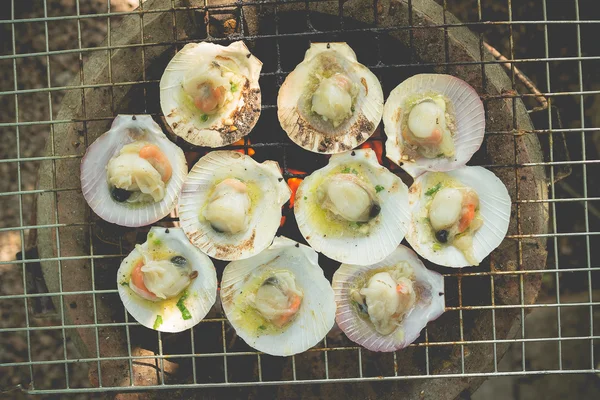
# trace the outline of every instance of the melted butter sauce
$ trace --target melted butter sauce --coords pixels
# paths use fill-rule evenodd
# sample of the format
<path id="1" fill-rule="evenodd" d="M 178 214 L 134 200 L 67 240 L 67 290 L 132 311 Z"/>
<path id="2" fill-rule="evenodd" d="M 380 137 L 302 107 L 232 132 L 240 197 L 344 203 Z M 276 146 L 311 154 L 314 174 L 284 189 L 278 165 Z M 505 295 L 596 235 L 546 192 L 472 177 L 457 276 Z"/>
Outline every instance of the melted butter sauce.
<path id="1" fill-rule="evenodd" d="M 202 128 L 209 128 L 214 122 L 222 116 L 220 112 L 210 115 L 201 113 L 195 105 L 192 97 L 183 90 L 182 83 L 175 95 L 177 104 L 183 109 L 185 115 L 189 116 L 194 126 Z M 219 63 L 221 72 L 221 76 L 230 75 L 230 80 L 236 84 L 237 90 L 233 93 L 234 97 L 231 101 L 236 101 L 236 98 L 241 94 L 241 87 L 244 81 L 244 77 L 240 73 L 238 66 L 235 62 L 220 58 Z"/>
<path id="2" fill-rule="evenodd" d="M 295 317 L 292 317 L 289 322 L 280 328 L 271 323 L 271 321 L 263 317 L 251 304 L 249 297 L 255 295 L 257 291 L 268 277 L 281 272 L 290 272 L 286 270 L 274 269 L 262 266 L 263 271 L 258 274 L 254 274 L 249 277 L 247 281 L 243 283 L 242 287 L 234 298 L 233 303 L 233 318 L 237 319 L 241 329 L 248 332 L 252 332 L 259 336 L 263 334 L 275 334 L 283 332 L 290 326 Z M 300 312 L 299 310 L 296 315 Z"/>

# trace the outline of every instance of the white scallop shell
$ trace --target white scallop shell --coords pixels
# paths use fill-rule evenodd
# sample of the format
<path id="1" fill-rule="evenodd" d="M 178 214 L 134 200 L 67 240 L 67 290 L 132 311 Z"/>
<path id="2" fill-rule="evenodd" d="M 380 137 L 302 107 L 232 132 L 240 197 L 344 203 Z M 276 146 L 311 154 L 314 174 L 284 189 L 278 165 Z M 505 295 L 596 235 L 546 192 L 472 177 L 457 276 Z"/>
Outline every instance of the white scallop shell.
<path id="1" fill-rule="evenodd" d="M 281 174 L 278 163 L 274 161 L 266 161 L 261 164 L 250 157 L 235 151 L 213 151 L 200 159 L 190 171 L 183 188 L 179 203 L 179 214 L 181 226 L 194 245 L 210 256 L 222 260 L 235 260 L 247 258 L 262 251 L 270 245 L 280 224 L 282 213 L 281 207 L 289 200 L 291 192 Z M 201 210 L 206 204 L 213 187 L 225 178 L 237 178 L 256 184 L 263 196 L 253 206 L 251 218 L 246 231 L 234 235 L 216 232 L 204 218 L 199 218 Z"/>
<path id="2" fill-rule="evenodd" d="M 81 162 L 80 170 L 81 184 L 83 195 L 87 203 L 99 217 L 109 222 L 123 226 L 134 227 L 148 225 L 153 223 L 168 215 L 174 208 L 187 172 L 187 164 L 183 151 L 166 137 L 159 126 L 154 121 L 150 115 L 118 115 L 113 122 L 110 130 L 103 134 L 89 146 Z M 157 145 L 167 157 L 172 166 L 172 175 L 166 187 L 166 194 L 162 201 L 139 207 L 117 202 L 112 198 L 107 178 L 106 167 L 110 159 L 118 153 L 122 147 L 137 140 L 143 140 Z"/>
<path id="3" fill-rule="evenodd" d="M 318 263 L 318 254 L 309 247 L 298 243 L 286 237 L 276 237 L 270 247 L 259 254 L 249 259 L 231 262 L 225 267 L 221 284 L 221 301 L 225 314 L 238 335 L 250 346 L 265 353 L 277 356 L 288 356 L 305 351 L 319 343 L 333 327 L 335 316 L 335 304 L 333 291 Z M 235 297 L 243 288 L 250 276 L 262 273 L 267 269 L 287 270 L 294 274 L 298 286 L 305 294 L 296 316 L 284 330 L 278 332 L 258 334 L 244 329 L 242 313 L 234 306 Z"/>
<path id="4" fill-rule="evenodd" d="M 480 147 L 483 141 L 485 130 L 485 113 L 483 105 L 476 91 L 468 84 L 460 79 L 450 75 L 438 74 L 418 74 L 404 81 L 392 90 L 384 106 L 383 119 L 387 139 L 386 144 L 386 154 L 389 159 L 401 167 L 412 176 L 415 177 L 427 171 L 449 171 L 465 165 Z M 403 138 L 401 132 L 402 121 L 405 115 L 403 110 L 407 99 L 418 94 L 426 95 L 431 93 L 440 94 L 449 99 L 454 108 L 456 127 L 453 138 L 455 147 L 455 155 L 452 159 L 444 158 L 436 158 L 432 159 L 421 157 L 415 160 L 403 160 Z"/>
<path id="5" fill-rule="evenodd" d="M 476 231 L 473 240 L 473 256 L 479 263 L 501 244 L 508 230 L 511 210 L 511 199 L 503 182 L 492 172 L 482 167 L 474 166 L 465 166 L 456 170 L 444 173 L 466 186 L 475 190 L 479 197 L 479 210 L 483 223 L 482 227 Z M 413 218 L 406 238 L 413 249 L 422 257 L 436 264 L 451 267 L 462 267 L 471 266 L 462 252 L 452 245 L 442 246 L 441 250 L 433 250 L 434 241 L 428 240 L 427 233 L 431 228 L 418 218 L 419 213 L 430 199 L 425 194 L 431 186 L 428 182 L 429 172 L 417 178 L 411 187 L 409 193 L 410 206 Z"/>
<path id="6" fill-rule="evenodd" d="M 410 220 L 408 201 L 408 189 L 401 179 L 379 164 L 375 152 L 371 149 L 362 149 L 335 155 L 330 158 L 328 165 L 314 172 L 303 180 L 296 193 L 294 205 L 294 212 L 298 226 L 302 234 L 311 246 L 328 257 L 341 262 L 363 265 L 367 265 L 380 261 L 396 249 L 406 234 Z M 379 222 L 372 226 L 370 234 L 366 236 L 360 235 L 335 237 L 319 226 L 311 210 L 317 200 L 313 193 L 320 181 L 329 173 L 349 165 L 358 165 L 364 174 L 365 179 L 375 187 L 380 184 L 384 189 L 377 194 L 381 209 Z"/>
<path id="7" fill-rule="evenodd" d="M 339 43 L 312 43 L 306 54 L 304 59 L 286 78 L 279 91 L 277 103 L 278 107 L 278 116 L 281 126 L 295 143 L 309 151 L 329 154 L 342 152 L 353 149 L 367 140 L 373 133 L 381 120 L 383 109 L 383 92 L 378 78 L 366 67 L 358 62 L 354 52 L 345 42 Z M 334 55 L 353 82 L 357 83 L 360 90 L 355 105 L 354 115 L 336 128 L 331 127 L 328 129 L 312 126 L 299 110 L 298 105 L 316 65 L 324 54 Z"/>
<path id="8" fill-rule="evenodd" d="M 178 252 L 192 263 L 192 269 L 198 272 L 198 275 L 187 288 L 188 296 L 184 303 L 191 315 L 192 319 L 184 320 L 181 312 L 176 305 L 178 299 L 169 299 L 161 301 L 152 301 L 146 300 L 137 295 L 127 284 L 130 279 L 131 271 L 143 255 L 135 248 L 122 262 L 117 273 L 117 283 L 119 295 L 128 312 L 141 324 L 148 328 L 153 329 L 158 314 L 162 317 L 162 323 L 156 330 L 163 332 L 179 332 L 191 328 L 199 323 L 207 314 L 215 302 L 217 293 L 217 278 L 215 269 L 211 260 L 191 244 L 180 228 L 172 228 L 152 227 L 150 233 L 154 233 L 154 238 L 159 238 L 170 248 Z M 141 247 L 145 250 L 148 245 L 146 241 Z"/>
<path id="9" fill-rule="evenodd" d="M 220 147 L 233 143 L 250 133 L 259 118 L 261 110 L 261 93 L 258 80 L 263 63 L 250 53 L 243 41 L 235 41 L 227 47 L 207 42 L 187 44 L 175 55 L 166 68 L 161 78 L 160 85 L 160 98 L 161 108 L 167 122 L 176 135 L 197 146 Z M 218 118 L 204 122 L 200 120 L 201 113 L 197 112 L 184 104 L 181 100 L 182 83 L 186 73 L 200 64 L 207 64 L 219 59 L 223 62 L 234 63 L 239 74 L 245 78 L 245 83 L 235 94 L 234 99 L 225 105 L 223 109 L 219 111 Z"/>
<path id="10" fill-rule="evenodd" d="M 444 279 L 439 273 L 426 269 L 415 253 L 407 247 L 400 245 L 396 250 L 383 260 L 373 265 L 365 266 L 342 264 L 334 274 L 332 283 L 337 307 L 336 316 L 336 323 L 344 332 L 349 339 L 372 351 L 388 352 L 404 348 L 416 340 L 427 323 L 438 318 L 445 310 Z M 355 288 L 355 282 L 370 271 L 392 266 L 402 261 L 407 261 L 413 268 L 415 281 L 419 288 L 418 300 L 414 308 L 402 321 L 396 330 L 388 335 L 380 335 L 369 320 L 359 316 L 357 308 L 352 304 L 351 290 Z"/>

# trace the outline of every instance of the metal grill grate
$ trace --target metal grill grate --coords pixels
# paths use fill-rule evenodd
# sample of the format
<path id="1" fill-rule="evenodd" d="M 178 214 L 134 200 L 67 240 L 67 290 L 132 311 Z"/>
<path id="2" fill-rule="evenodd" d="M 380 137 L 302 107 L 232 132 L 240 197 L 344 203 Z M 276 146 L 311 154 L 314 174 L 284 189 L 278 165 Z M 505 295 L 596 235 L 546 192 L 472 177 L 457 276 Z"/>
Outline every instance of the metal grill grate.
<path id="1" fill-rule="evenodd" d="M 423 389 L 422 380 L 452 382 L 453 387 L 438 396 L 451 398 L 481 377 L 599 372 L 594 313 L 598 313 L 600 294 L 593 284 L 600 270 L 592 241 L 600 233 L 598 208 L 598 153 L 588 151 L 600 132 L 590 116 L 595 96 L 600 95 L 598 82 L 584 80 L 600 59 L 600 49 L 591 50 L 600 15 L 586 20 L 579 0 L 556 2 L 545 0 L 527 2 L 526 19 L 513 19 L 513 0 L 504 0 L 508 14 L 488 20 L 484 14 L 492 0 L 438 1 L 439 9 L 427 0 L 272 1 L 182 1 L 150 0 L 133 11 L 115 12 L 108 1 L 104 13 L 81 14 L 79 0 L 72 15 L 50 16 L 44 0 L 42 17 L 15 19 L 15 0 L 11 0 L 11 16 L 0 23 L 11 34 L 12 54 L 0 54 L 0 63 L 11 63 L 14 87 L 0 92 L 2 98 L 15 98 L 12 121 L 0 121 L 0 130 L 16 133 L 16 156 L 0 159 L 0 163 L 14 165 L 19 190 L 0 193 L 3 198 L 19 201 L 18 225 L 1 227 L 0 233 L 17 232 L 21 243 L 22 294 L 0 294 L 0 303 L 19 300 L 12 312 L 25 314 L 23 326 L 0 325 L 0 336 L 24 335 L 27 348 L 25 360 L 0 360 L 3 375 L 25 368 L 30 381 L 22 384 L 29 394 L 42 394 L 298 384 L 319 384 L 333 382 L 410 381 L 417 393 Z M 326 160 L 298 149 L 279 127 L 276 116 L 276 93 L 284 78 L 301 59 L 310 41 L 348 41 L 358 52 L 359 60 L 373 70 L 383 83 L 385 95 L 406 77 L 422 71 L 457 73 L 478 70 L 478 86 L 488 112 L 487 151 L 473 161 L 512 181 L 513 221 L 507 240 L 514 252 L 514 262 L 507 267 L 500 259 L 511 252 L 497 254 L 497 263 L 477 269 L 438 269 L 446 278 L 447 314 L 424 330 L 420 339 L 407 350 L 389 354 L 374 354 L 355 346 L 334 329 L 320 345 L 296 357 L 278 359 L 254 351 L 236 338 L 219 308 L 215 308 L 199 326 L 178 335 L 145 331 L 121 309 L 114 280 L 115 271 L 134 241 L 144 238 L 147 229 L 116 231 L 89 213 L 72 215 L 64 208 L 82 201 L 77 181 L 64 181 L 69 169 L 77 168 L 84 150 L 118 113 L 149 113 L 160 120 L 157 91 L 161 71 L 177 48 L 200 39 L 220 43 L 243 38 L 264 64 L 261 80 L 263 107 L 260 122 L 243 144 L 229 149 L 256 150 L 256 159 L 277 159 L 286 179 L 299 178 L 323 165 Z M 556 313 L 556 331 L 535 337 L 525 331 L 525 314 L 542 307 Z M 44 59 L 47 80 L 42 88 L 20 88 L 19 62 L 28 59 Z M 27 24 L 44 25 L 45 51 L 17 53 L 17 30 Z M 79 65 L 79 76 L 71 85 L 53 86 L 52 58 L 69 54 Z M 47 155 L 22 157 L 22 131 L 31 128 L 48 129 Z M 63 356 L 40 360 L 32 350 L 39 332 L 59 331 Z M 49 24 L 76 23 L 77 46 L 59 50 L 50 48 Z M 47 97 L 48 120 L 21 120 L 20 99 L 31 95 Z M 550 342 L 558 347 L 556 363 L 548 366 L 527 365 L 527 346 Z M 84 47 L 85 23 L 91 19 L 107 20 L 108 35 L 103 45 Z M 476 32 L 478 53 L 467 59 L 455 51 L 453 35 L 468 28 Z M 575 335 L 563 335 L 565 315 L 579 310 L 589 314 L 586 328 Z M 38 189 L 23 189 L 22 166 L 40 162 L 43 168 Z M 585 360 L 576 365 L 563 363 L 564 348 L 578 342 L 590 347 Z M 55 94 L 78 100 L 79 108 L 69 119 L 52 108 Z M 487 69 L 505 67 L 510 83 L 501 93 L 494 93 Z M 509 345 L 519 347 L 522 358 L 519 368 L 504 370 L 499 361 Z M 69 374 L 81 365 L 89 368 L 97 387 L 74 386 Z M 557 56 L 551 42 L 564 31 L 572 36 L 577 50 Z M 41 371 L 59 366 L 65 379 L 46 387 L 35 380 Z M 22 199 L 32 195 L 39 204 L 53 204 L 32 222 Z M 575 85 L 567 88 L 555 78 L 560 63 L 570 63 Z M 508 105 L 508 125 L 495 124 L 489 109 L 499 102 Z M 535 32 L 531 40 L 544 47 L 521 55 L 515 40 L 517 30 L 519 40 L 528 41 L 527 32 Z M 49 251 L 32 252 L 27 245 L 27 233 L 52 244 Z M 300 240 L 290 208 L 283 209 L 288 222 L 279 232 Z M 125 365 L 124 376 L 143 375 L 144 380 L 111 381 L 114 365 Z M 90 282 L 74 285 L 68 276 L 83 265 Z M 462 23 L 450 13 L 463 2 L 473 6 Z M 423 24 L 422 8 L 440 12 L 442 19 Z M 123 27 L 139 30 L 136 42 L 122 43 Z M 90 76 L 92 61 L 108 66 L 102 79 Z M 576 264 L 561 247 L 562 240 L 575 241 Z M 492 156 L 494 139 L 510 145 L 505 154 Z M 124 337 L 124 353 L 111 347 L 110 334 Z M 536 159 L 525 151 L 541 142 L 545 158 Z M 524 100 L 537 129 L 521 121 Z M 53 307 L 57 317 L 40 323 L 37 315 Z M 561 104 L 576 116 L 561 126 Z M 321 257 L 322 265 L 330 278 L 337 265 Z M 116 60 L 135 60 L 130 76 Z M 393 11 L 405 15 L 405 23 L 388 23 Z M 356 21 L 357 12 L 369 13 L 370 25 Z M 537 191 L 525 190 L 527 180 L 536 175 Z M 534 304 L 539 288 L 554 290 Z M 520 71 L 533 72 L 542 91 Z M 64 136 L 81 138 L 82 146 L 65 142 Z M 430 43 L 430 32 L 441 33 L 442 42 Z M 425 59 L 422 54 L 441 49 L 442 55 Z M 39 278 L 44 274 L 49 291 L 40 290 Z M 90 106 L 101 102 L 92 98 L 108 100 L 101 111 Z M 190 161 L 201 156 L 196 150 L 187 148 Z M 84 244 L 67 242 L 72 235 L 84 238 Z M 170 225 L 178 222 L 175 214 L 160 223 Z M 153 29 L 159 19 L 171 29 Z M 83 353 L 71 354 L 71 339 Z M 585 295 L 568 297 L 572 286 Z M 105 314 L 106 305 L 118 305 L 120 309 Z M 88 311 L 88 319 L 74 311 L 78 307 Z M 547 242 L 550 252 L 547 264 L 543 248 Z M 113 21 L 116 16 L 124 20 L 120 29 Z M 529 246 L 541 247 L 533 258 Z M 439 378 L 467 378 L 460 383 Z M 136 102 L 123 101 L 123 97 L 144 99 Z M 15 261 L 0 261 L 0 267 L 11 265 Z M 382 142 L 380 133 L 369 142 Z M 383 157 L 385 167 L 395 168 Z M 192 26 L 191 35 L 181 29 Z M 551 17 L 563 13 L 570 18 Z M 532 218 L 543 222 L 530 224 Z"/>

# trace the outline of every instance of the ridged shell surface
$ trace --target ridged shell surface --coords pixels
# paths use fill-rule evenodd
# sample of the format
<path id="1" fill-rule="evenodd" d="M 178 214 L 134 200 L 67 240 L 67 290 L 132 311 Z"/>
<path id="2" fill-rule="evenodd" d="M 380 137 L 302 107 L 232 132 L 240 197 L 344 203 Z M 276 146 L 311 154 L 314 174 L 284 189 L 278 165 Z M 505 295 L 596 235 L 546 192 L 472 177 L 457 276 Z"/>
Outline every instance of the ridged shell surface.
<path id="1" fill-rule="evenodd" d="M 395 251 L 383 260 L 373 265 L 365 266 L 342 264 L 334 274 L 332 285 L 334 291 L 337 306 L 336 317 L 336 323 L 342 329 L 349 339 L 372 351 L 386 352 L 398 350 L 406 347 L 417 339 L 427 323 L 439 317 L 445 311 L 444 282 L 443 278 L 439 273 L 426 269 L 415 253 L 407 247 L 400 245 Z M 387 268 L 396 266 L 401 263 L 407 263 L 412 269 L 412 279 L 416 288 L 417 300 L 414 307 L 404 318 L 393 332 L 387 335 L 380 334 L 374 327 L 368 317 L 363 316 L 351 296 L 351 290 L 359 289 L 369 276 L 377 271 L 383 271 Z"/>
<path id="2" fill-rule="evenodd" d="M 193 244 L 209 256 L 223 260 L 236 260 L 250 257 L 269 247 L 279 226 L 282 214 L 281 208 L 289 199 L 291 192 L 281 174 L 279 166 L 275 161 L 256 162 L 252 157 L 233 151 L 212 151 L 197 162 L 189 173 L 184 185 L 179 203 L 179 213 L 181 226 Z M 251 199 L 250 218 L 247 230 L 234 234 L 228 234 L 216 231 L 202 215 L 210 196 L 216 185 L 228 178 L 239 179 L 247 184 L 251 191 Z"/>
<path id="3" fill-rule="evenodd" d="M 484 139 L 485 127 L 485 113 L 483 105 L 477 92 L 469 85 L 460 79 L 453 76 L 441 74 L 419 74 L 409 78 L 392 90 L 384 106 L 383 119 L 387 139 L 386 144 L 386 154 L 389 159 L 401 167 L 412 176 L 415 177 L 427 171 L 449 171 L 460 167 L 466 164 L 480 147 Z M 448 158 L 444 157 L 434 158 L 419 157 L 415 159 L 406 159 L 404 152 L 404 139 L 402 133 L 402 128 L 408 112 L 410 102 L 421 96 L 442 95 L 450 103 L 452 118 L 456 125 L 453 134 L 453 139 L 455 150 L 454 157 Z"/>
<path id="4" fill-rule="evenodd" d="M 123 260 L 117 273 L 117 283 L 119 295 L 128 312 L 140 323 L 148 328 L 164 332 L 180 332 L 196 325 L 204 318 L 215 302 L 217 294 L 217 278 L 215 269 L 211 260 L 191 244 L 181 229 L 175 228 L 152 227 L 149 233 L 149 240 L 160 240 L 166 246 L 180 255 L 184 256 L 191 264 L 192 271 L 198 271 L 198 276 L 192 281 L 186 290 L 187 296 L 182 302 L 181 295 L 176 298 L 159 301 L 149 301 L 137 295 L 130 287 L 129 283 L 132 270 L 142 257 L 142 253 L 136 248 Z M 179 300 L 184 304 L 191 318 L 185 319 L 178 305 Z M 140 246 L 143 251 L 148 248 L 148 241 Z"/>

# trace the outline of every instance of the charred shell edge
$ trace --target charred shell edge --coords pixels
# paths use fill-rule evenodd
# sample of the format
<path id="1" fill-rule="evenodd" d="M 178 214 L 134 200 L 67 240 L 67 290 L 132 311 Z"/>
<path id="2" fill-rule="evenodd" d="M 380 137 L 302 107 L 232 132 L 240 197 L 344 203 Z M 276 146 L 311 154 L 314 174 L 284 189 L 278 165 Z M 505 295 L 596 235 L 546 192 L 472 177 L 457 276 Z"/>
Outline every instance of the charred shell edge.
<path id="1" fill-rule="evenodd" d="M 191 50 L 204 45 L 218 46 L 223 49 L 233 50 L 245 54 L 244 61 L 247 65 L 249 75 L 245 84 L 241 91 L 240 98 L 236 107 L 228 116 L 222 116 L 214 125 L 207 129 L 197 129 L 191 121 L 182 121 L 183 115 L 176 109 L 166 109 L 161 98 L 161 107 L 166 120 L 174 133 L 193 145 L 213 148 L 225 146 L 234 143 L 250 133 L 259 119 L 261 111 L 261 92 L 258 81 L 263 63 L 251 53 L 242 41 L 237 41 L 226 47 L 205 42 L 187 44 L 173 59 L 174 60 L 187 49 Z M 166 71 L 161 80 L 161 93 L 170 89 L 163 89 L 163 79 L 167 73 Z M 225 120 L 233 120 L 233 125 L 224 125 Z"/>
<path id="2" fill-rule="evenodd" d="M 286 92 L 292 91 L 291 86 L 297 72 L 297 68 L 289 74 L 280 89 L 278 96 L 278 117 L 281 125 L 293 142 L 307 150 L 317 153 L 326 154 L 333 154 L 348 151 L 362 144 L 373 134 L 381 120 L 383 112 L 383 92 L 378 79 L 369 69 L 357 61 L 354 52 L 347 44 L 343 43 L 313 43 L 307 52 L 305 58 L 301 64 L 309 61 L 321 52 L 328 51 L 336 51 L 350 60 L 358 69 L 358 75 L 362 77 L 361 82 L 366 89 L 367 97 L 363 106 L 374 118 L 370 118 L 363 112 L 359 112 L 350 128 L 342 134 L 335 136 L 330 133 L 320 131 L 313 128 L 310 124 L 299 112 L 297 106 L 291 107 L 284 107 L 282 103 L 283 96 L 292 96 Z M 369 101 L 371 97 L 368 93 L 373 95 L 373 104 Z"/>

